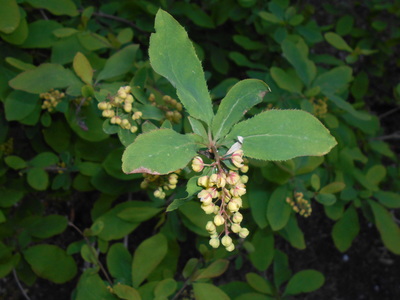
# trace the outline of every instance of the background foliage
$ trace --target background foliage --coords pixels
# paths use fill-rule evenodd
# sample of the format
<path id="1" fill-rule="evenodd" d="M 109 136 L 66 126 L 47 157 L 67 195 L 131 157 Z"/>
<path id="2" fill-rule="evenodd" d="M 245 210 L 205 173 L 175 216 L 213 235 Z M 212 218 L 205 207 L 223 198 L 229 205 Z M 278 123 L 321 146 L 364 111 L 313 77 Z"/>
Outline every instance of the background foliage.
<path id="1" fill-rule="evenodd" d="M 240 0 L 204 1 L 102 1 L 101 6 L 94 1 L 71 1 L 1 0 L 0 21 L 0 98 L 2 102 L 0 120 L 0 275 L 5 299 L 17 299 L 23 293 L 32 299 L 43 299 L 44 295 L 66 299 L 176 299 L 183 297 L 201 299 L 285 299 L 313 291 L 332 280 L 328 260 L 309 259 L 300 264 L 297 258 L 315 244 L 315 234 L 329 237 L 337 252 L 348 253 L 359 235 L 369 244 L 368 236 L 362 233 L 371 224 L 379 234 L 381 242 L 390 253 L 400 255 L 400 233 L 396 216 L 399 206 L 398 125 L 392 121 L 399 106 L 400 86 L 396 74 L 400 37 L 399 23 L 400 3 L 396 1 L 372 1 L 323 7 L 305 2 Z M 158 127 L 171 128 L 179 132 L 192 132 L 185 111 L 179 110 L 179 100 L 173 87 L 150 67 L 148 58 L 149 38 L 154 29 L 154 17 L 160 7 L 169 12 L 185 27 L 203 64 L 215 109 L 230 87 L 243 78 L 262 79 L 272 88 L 261 103 L 247 113 L 247 118 L 266 109 L 303 109 L 319 117 L 339 143 L 326 157 L 303 157 L 281 162 L 250 161 L 248 195 L 244 202 L 246 224 L 252 235 L 241 241 L 233 253 L 209 248 L 205 227 L 207 219 L 196 200 L 186 202 L 175 211 L 165 212 L 172 200 L 184 198 L 197 191 L 186 191 L 186 180 L 193 175 L 188 168 L 181 171 L 177 188 L 167 192 L 163 201 L 153 195 L 158 182 L 144 190 L 140 174 L 125 175 L 121 170 L 122 151 L 140 134 Z M 136 100 L 133 110 L 143 112 L 135 132 L 110 123 L 97 108 L 98 104 L 128 83 Z M 295 192 L 301 192 L 314 208 L 311 217 L 304 219 L 285 201 L 287 194 L 296 202 Z M 389 284 L 384 291 L 374 291 L 379 295 L 400 296 L 400 291 Z M 387 253 L 380 258 L 400 262 L 396 256 Z M 165 94 L 178 101 L 165 103 Z"/>

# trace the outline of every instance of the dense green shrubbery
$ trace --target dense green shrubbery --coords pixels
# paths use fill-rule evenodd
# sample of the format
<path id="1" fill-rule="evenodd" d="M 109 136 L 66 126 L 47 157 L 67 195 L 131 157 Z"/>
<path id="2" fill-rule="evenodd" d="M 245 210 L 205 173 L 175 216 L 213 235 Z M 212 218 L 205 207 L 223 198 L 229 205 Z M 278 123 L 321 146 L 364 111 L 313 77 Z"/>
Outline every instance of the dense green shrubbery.
<path id="1" fill-rule="evenodd" d="M 340 7 L 325 6 L 332 18 L 326 26 L 318 26 L 315 8 L 310 5 L 292 5 L 287 1 L 202 1 L 200 5 L 186 1 L 103 1 L 102 5 L 72 1 L 3 0 L 0 15 L 0 98 L 3 103 L 0 118 L 0 278 L 13 275 L 26 286 L 34 286 L 37 276 L 60 284 L 79 277 L 72 299 L 163 299 L 183 297 L 202 299 L 280 299 L 319 288 L 325 282 L 322 273 L 311 269 L 292 274 L 286 254 L 275 247 L 275 238 L 282 238 L 295 248 L 306 249 L 306 241 L 296 219 L 310 214 L 310 204 L 323 206 L 326 216 L 336 222 L 331 231 L 333 242 L 339 251 L 346 252 L 360 231 L 359 218 L 365 218 L 376 226 L 386 247 L 395 254 L 400 254 L 400 232 L 390 210 L 400 208 L 400 197 L 396 192 L 400 186 L 397 157 L 380 137 L 384 134 L 378 117 L 369 112 L 371 101 L 381 101 L 395 107 L 400 96 L 400 84 L 384 77 L 396 59 L 394 50 L 400 39 L 400 28 L 389 23 L 399 17 L 399 3 L 372 1 L 356 8 L 363 12 L 364 21 L 343 13 Z M 121 161 L 124 150 L 141 134 L 167 127 L 170 135 L 193 132 L 202 136 L 213 109 L 190 106 L 175 80 L 176 89 L 151 68 L 148 57 L 149 41 L 157 11 L 160 7 L 176 17 L 189 33 L 205 71 L 215 113 L 220 102 L 229 90 L 236 96 L 239 92 L 230 88 L 246 77 L 265 81 L 273 92 L 261 95 L 247 109 L 246 118 L 274 109 L 302 109 L 314 115 L 327 127 L 338 143 L 327 156 L 305 156 L 283 161 L 262 161 L 249 158 L 248 181 L 241 211 L 250 234 L 246 240 L 237 238 L 234 252 L 209 247 L 209 234 L 205 228 L 208 219 L 194 195 L 200 190 L 189 164 L 181 170 L 167 169 L 178 175 L 127 175 L 122 172 Z M 150 56 L 176 52 L 182 40 L 177 36 L 166 36 L 150 47 Z M 244 272 L 243 277 L 215 286 L 211 278 L 223 277 L 230 264 Z M 73 230 L 81 234 L 79 238 L 63 246 L 58 238 Z M 156 70 L 172 81 L 152 58 L 152 63 Z M 293 127 L 296 120 L 282 118 L 281 123 Z M 306 145 L 320 153 L 327 152 L 311 142 Z M 278 159 L 274 153 L 267 157 L 249 156 L 253 158 Z M 133 151 L 130 164 L 140 156 Z M 289 145 L 281 154 L 294 151 Z M 179 159 L 190 161 L 191 155 Z"/>

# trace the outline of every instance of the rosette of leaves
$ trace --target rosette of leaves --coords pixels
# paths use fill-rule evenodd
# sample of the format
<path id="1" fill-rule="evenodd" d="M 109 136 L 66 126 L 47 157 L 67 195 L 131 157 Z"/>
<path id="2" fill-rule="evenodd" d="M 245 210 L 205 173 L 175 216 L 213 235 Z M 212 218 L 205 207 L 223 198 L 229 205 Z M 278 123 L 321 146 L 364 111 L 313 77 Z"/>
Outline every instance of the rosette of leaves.
<path id="1" fill-rule="evenodd" d="M 125 173 L 135 173 L 166 174 L 185 167 L 198 152 L 205 149 L 226 150 L 236 143 L 243 149 L 244 155 L 250 158 L 262 160 L 286 160 L 300 156 L 320 156 L 326 154 L 336 145 L 336 141 L 318 119 L 305 111 L 297 110 L 268 110 L 260 113 L 246 120 L 242 120 L 247 111 L 256 105 L 262 102 L 264 97 L 270 90 L 267 84 L 260 80 L 248 79 L 240 81 L 233 86 L 222 100 L 215 114 L 203 71 L 203 70 L 194 48 L 185 30 L 171 15 L 160 9 L 156 15 L 155 24 L 156 33 L 151 34 L 149 53 L 151 65 L 156 72 L 168 79 L 176 89 L 179 98 L 189 115 L 189 119 L 193 132 L 189 134 L 182 134 L 170 129 L 158 129 L 139 135 L 133 143 L 126 148 L 122 160 L 122 168 Z"/>

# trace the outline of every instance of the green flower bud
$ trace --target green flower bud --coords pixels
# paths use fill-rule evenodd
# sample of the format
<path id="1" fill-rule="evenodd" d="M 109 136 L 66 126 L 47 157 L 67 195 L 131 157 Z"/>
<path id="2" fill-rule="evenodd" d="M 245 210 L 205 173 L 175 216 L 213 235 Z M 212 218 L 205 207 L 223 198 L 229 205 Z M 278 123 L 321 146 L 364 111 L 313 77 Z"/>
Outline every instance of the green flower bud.
<path id="1" fill-rule="evenodd" d="M 226 247 L 226 249 L 228 252 L 232 252 L 235 248 L 234 244 L 232 242 L 232 244 Z"/>
<path id="2" fill-rule="evenodd" d="M 225 235 L 221 240 L 222 245 L 226 247 L 230 246 L 232 244 L 232 240 L 231 237 L 230 237 L 227 235 Z"/>
<path id="3" fill-rule="evenodd" d="M 246 238 L 249 234 L 249 230 L 246 228 L 242 228 L 239 232 L 239 236 L 242 238 Z"/>
<path id="4" fill-rule="evenodd" d="M 218 248 L 220 244 L 220 240 L 217 238 L 212 238 L 209 240 L 209 245 L 210 243 L 211 247 L 216 248 Z"/>
<path id="5" fill-rule="evenodd" d="M 236 233 L 240 232 L 241 228 L 242 227 L 238 224 L 235 223 L 231 225 L 231 228 L 232 232 Z"/>
<path id="6" fill-rule="evenodd" d="M 225 220 L 223 216 L 219 214 L 215 216 L 214 219 L 214 223 L 216 226 L 220 226 L 224 224 L 225 222 Z"/>

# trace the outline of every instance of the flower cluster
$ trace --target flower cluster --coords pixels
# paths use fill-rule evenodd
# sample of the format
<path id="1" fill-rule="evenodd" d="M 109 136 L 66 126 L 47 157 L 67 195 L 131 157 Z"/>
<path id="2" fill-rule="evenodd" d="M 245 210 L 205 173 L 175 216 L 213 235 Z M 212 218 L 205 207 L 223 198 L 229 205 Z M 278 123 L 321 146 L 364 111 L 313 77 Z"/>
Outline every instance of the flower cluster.
<path id="1" fill-rule="evenodd" d="M 142 112 L 134 110 L 133 105 L 135 100 L 132 95 L 130 86 L 124 86 L 119 88 L 116 96 L 110 99 L 110 101 L 103 101 L 98 103 L 98 107 L 102 112 L 102 116 L 110 119 L 110 123 L 113 124 L 119 125 L 121 128 L 129 130 L 134 134 L 138 129 L 138 125 L 137 121 L 142 117 Z"/>
<path id="2" fill-rule="evenodd" d="M 157 103 L 156 98 L 154 94 L 150 94 L 149 98 L 148 99 L 151 103 L 151 105 L 155 106 L 164 112 L 165 116 L 166 119 L 170 121 L 175 123 L 179 123 L 182 118 L 182 116 L 181 112 L 183 108 L 182 104 L 168 95 L 163 96 L 162 99 L 162 103 Z"/>
<path id="3" fill-rule="evenodd" d="M 292 206 L 292 208 L 295 212 L 300 214 L 301 216 L 308 217 L 311 215 L 312 209 L 310 204 L 309 201 L 303 198 L 304 194 L 300 192 L 296 192 L 294 195 L 294 200 L 293 200 L 289 197 L 286 198 L 286 202 Z"/>
<path id="4" fill-rule="evenodd" d="M 326 97 L 318 99 L 312 98 L 310 100 L 314 108 L 314 114 L 316 117 L 323 118 L 328 111 L 327 99 Z"/>
<path id="5" fill-rule="evenodd" d="M 181 171 L 182 170 L 178 170 L 174 172 L 167 175 L 155 175 L 143 173 L 144 179 L 139 186 L 143 189 L 151 188 L 155 189 L 154 194 L 155 197 L 160 199 L 164 199 L 166 196 L 166 192 L 175 189 L 178 182 L 178 175 Z"/>
<path id="6" fill-rule="evenodd" d="M 92 97 L 78 97 L 73 100 L 74 104 L 81 107 L 85 107 L 89 106 L 92 100 Z"/>
<path id="7" fill-rule="evenodd" d="M 210 176 L 206 175 L 199 177 L 197 184 L 203 188 L 197 195 L 201 203 L 201 207 L 206 214 L 214 214 L 214 220 L 207 223 L 206 228 L 210 235 L 210 245 L 215 248 L 219 247 L 221 243 L 225 247 L 227 251 L 233 251 L 235 248 L 231 237 L 229 236 L 230 232 L 238 234 L 241 238 L 245 238 L 249 233 L 248 229 L 241 226 L 243 215 L 238 211 L 242 206 L 242 197 L 246 192 L 246 184 L 249 178 L 245 175 L 240 175 L 239 171 L 246 174 L 248 167 L 245 163 L 242 150 L 237 150 L 231 154 L 218 158 L 215 163 L 207 165 L 203 162 L 202 158 L 198 156 L 193 159 L 192 163 L 192 167 L 195 172 L 201 172 L 206 167 L 211 167 L 214 172 Z M 231 160 L 234 170 L 228 170 L 222 162 L 227 159 Z M 218 233 L 219 226 L 223 226 L 223 230 Z M 221 234 L 223 236 L 220 240 Z"/>
<path id="8" fill-rule="evenodd" d="M 49 92 L 43 93 L 40 94 L 40 98 L 44 100 L 41 107 L 43 110 L 47 109 L 49 113 L 50 112 L 54 111 L 54 109 L 61 101 L 65 96 L 66 95 L 62 92 L 61 92 L 58 90 L 51 89 Z"/>

